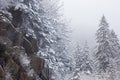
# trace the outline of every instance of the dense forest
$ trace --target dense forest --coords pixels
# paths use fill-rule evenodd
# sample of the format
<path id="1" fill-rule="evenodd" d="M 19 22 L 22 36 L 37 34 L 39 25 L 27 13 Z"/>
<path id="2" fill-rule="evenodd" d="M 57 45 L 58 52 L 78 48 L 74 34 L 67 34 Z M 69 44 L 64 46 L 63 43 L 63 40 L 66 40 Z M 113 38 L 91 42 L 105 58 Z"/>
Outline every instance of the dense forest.
<path id="1" fill-rule="evenodd" d="M 94 49 L 91 49 L 87 41 L 85 41 L 84 45 L 79 45 L 81 44 L 77 43 L 76 47 L 71 46 L 71 42 L 69 37 L 71 33 L 72 35 L 69 25 L 62 12 L 63 3 L 59 0 L 0 0 L 0 80 L 89 80 L 119 80 L 120 76 L 120 45 L 119 40 L 115 32 L 109 28 L 109 25 L 104 15 L 103 15 L 95 35 L 96 37 L 96 44 L 94 45 Z M 71 47 L 72 49 L 74 51 L 71 51 Z"/>

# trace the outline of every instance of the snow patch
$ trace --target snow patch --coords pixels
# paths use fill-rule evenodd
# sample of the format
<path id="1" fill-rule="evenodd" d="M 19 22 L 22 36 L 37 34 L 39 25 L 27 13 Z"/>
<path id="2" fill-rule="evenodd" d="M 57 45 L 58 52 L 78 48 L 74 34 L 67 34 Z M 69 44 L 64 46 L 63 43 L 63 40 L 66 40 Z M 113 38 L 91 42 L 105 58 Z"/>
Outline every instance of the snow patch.
<path id="1" fill-rule="evenodd" d="M 13 80 L 10 73 L 8 72 L 7 71 L 5 78 L 5 80 Z"/>
<path id="2" fill-rule="evenodd" d="M 19 57 L 20 62 L 23 67 L 25 67 L 29 66 L 30 62 L 29 57 L 28 59 L 27 55 L 25 55 L 21 54 Z"/>
<path id="3" fill-rule="evenodd" d="M 31 69 L 27 71 L 27 75 L 31 77 L 35 76 L 34 75 L 34 71 L 35 70 Z"/>

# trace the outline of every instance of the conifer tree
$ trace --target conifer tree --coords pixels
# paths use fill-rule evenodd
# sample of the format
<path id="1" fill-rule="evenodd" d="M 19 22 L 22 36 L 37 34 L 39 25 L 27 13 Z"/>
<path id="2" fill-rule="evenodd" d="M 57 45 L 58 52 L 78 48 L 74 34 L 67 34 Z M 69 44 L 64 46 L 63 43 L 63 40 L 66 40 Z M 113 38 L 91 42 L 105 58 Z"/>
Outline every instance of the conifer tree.
<path id="1" fill-rule="evenodd" d="M 117 36 L 114 31 L 115 30 L 111 30 L 110 33 L 110 42 L 113 53 L 115 58 L 119 56 L 120 54 L 120 47 L 119 40 Z"/>
<path id="2" fill-rule="evenodd" d="M 83 58 L 82 71 L 83 71 L 87 74 L 91 74 L 93 70 L 92 67 L 93 69 L 93 61 L 91 60 L 89 48 L 87 41 L 86 41 L 82 52 L 83 56 L 81 57 Z"/>
<path id="3" fill-rule="evenodd" d="M 80 78 L 80 74 L 81 72 L 80 67 L 82 62 L 81 58 L 82 50 L 79 45 L 78 43 L 75 50 L 74 60 L 75 58 L 75 67 L 73 71 L 73 75 L 71 79 L 72 80 L 79 80 Z"/>
<path id="4" fill-rule="evenodd" d="M 99 28 L 97 31 L 96 36 L 98 38 L 96 38 L 98 45 L 97 51 L 96 51 L 95 55 L 97 67 L 97 69 L 99 73 L 104 72 L 106 72 L 109 67 L 110 69 L 109 63 L 110 65 L 110 58 L 113 57 L 113 56 L 110 44 L 109 39 L 109 35 L 110 29 L 109 31 L 109 26 L 104 16 L 103 16 L 100 23 Z"/>
<path id="5" fill-rule="evenodd" d="M 90 53 L 89 48 L 87 42 L 85 42 L 85 44 L 82 50 L 79 45 L 77 45 L 75 53 L 75 58 L 74 56 L 75 60 L 75 66 L 72 80 L 80 80 L 80 74 L 83 73 L 87 75 L 91 74 L 93 70 L 93 62 L 90 58 Z"/>

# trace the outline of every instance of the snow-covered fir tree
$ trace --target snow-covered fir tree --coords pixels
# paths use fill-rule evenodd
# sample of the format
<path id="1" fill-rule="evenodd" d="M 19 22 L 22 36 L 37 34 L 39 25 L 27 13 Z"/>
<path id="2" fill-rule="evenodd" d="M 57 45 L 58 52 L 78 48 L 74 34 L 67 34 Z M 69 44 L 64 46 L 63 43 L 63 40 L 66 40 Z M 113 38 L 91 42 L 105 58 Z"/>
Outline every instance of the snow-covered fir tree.
<path id="1" fill-rule="evenodd" d="M 110 42 L 112 50 L 114 54 L 114 56 L 115 58 L 119 56 L 120 55 L 120 51 L 119 48 L 120 50 L 120 45 L 119 40 L 117 36 L 114 31 L 115 30 L 111 30 L 110 33 Z"/>
<path id="2" fill-rule="evenodd" d="M 111 30 L 110 33 L 110 41 L 112 52 L 114 55 L 112 59 L 110 61 L 111 66 L 112 64 L 112 69 L 110 71 L 110 76 L 113 78 L 111 80 L 117 79 L 115 80 L 119 79 L 120 73 L 120 67 L 119 69 L 120 63 L 120 45 L 119 40 L 117 36 L 114 31 L 115 30 Z"/>
<path id="3" fill-rule="evenodd" d="M 74 56 L 75 60 L 75 66 L 73 76 L 74 77 L 70 79 L 72 80 L 80 80 L 80 77 L 81 73 L 85 73 L 83 74 L 88 75 L 92 73 L 93 69 L 93 62 L 90 57 L 90 53 L 89 48 L 87 42 L 88 41 L 86 41 L 84 46 L 82 50 L 79 45 L 77 45 L 75 53 L 75 58 Z"/>
<path id="4" fill-rule="evenodd" d="M 83 54 L 82 59 L 83 57 L 84 61 L 82 65 L 82 68 L 80 68 L 84 70 L 83 71 L 87 74 L 91 74 L 93 70 L 93 62 L 91 58 L 90 53 L 89 47 L 87 41 L 86 41 L 82 52 Z"/>
<path id="5" fill-rule="evenodd" d="M 116 70 L 119 68 L 117 67 L 120 60 L 119 57 L 120 59 L 120 49 L 119 51 L 120 46 L 119 41 L 117 37 L 117 36 L 113 30 L 109 30 L 109 26 L 107 22 L 106 21 L 105 17 L 103 16 L 99 26 L 99 29 L 97 31 L 97 35 L 96 33 L 97 39 L 96 38 L 97 42 L 98 46 L 97 44 L 97 50 L 95 52 L 95 56 L 97 72 L 102 74 L 106 79 L 107 80 L 114 80 L 118 74 L 118 73 L 115 72 L 119 70 Z M 106 76 L 108 77 L 105 77 Z"/>
<path id="6" fill-rule="evenodd" d="M 46 3 L 44 0 L 44 8 L 47 12 L 47 17 L 49 21 L 49 22 L 51 25 L 51 27 L 53 27 L 51 36 L 49 37 L 52 37 L 51 41 L 53 42 L 51 43 L 49 48 L 47 49 L 51 51 L 46 52 L 47 55 L 49 59 L 48 63 L 50 68 L 54 69 L 53 70 L 53 72 L 52 79 L 55 80 L 65 80 L 66 73 L 67 74 L 68 74 L 70 70 L 71 63 L 70 62 L 70 58 L 67 56 L 69 53 L 67 49 L 68 42 L 69 42 L 67 38 L 68 38 L 67 35 L 67 30 L 66 28 L 67 26 L 59 11 L 60 11 L 61 7 L 61 5 L 59 1 L 60 0 L 53 0 L 55 1 L 47 0 L 46 1 Z M 47 6 L 45 5 L 48 4 Z"/>
<path id="7" fill-rule="evenodd" d="M 81 69 L 80 71 L 81 63 L 81 58 L 82 50 L 79 44 L 78 43 L 75 49 L 74 56 L 75 62 L 74 66 L 75 64 L 73 71 L 73 77 L 72 75 L 71 80 L 79 80 L 80 78 Z"/>
<path id="8" fill-rule="evenodd" d="M 98 44 L 98 48 L 95 54 L 95 56 L 97 64 L 97 68 L 99 72 L 106 72 L 107 70 L 107 68 L 111 67 L 109 66 L 110 62 L 109 61 L 112 56 L 113 58 L 113 55 L 111 51 L 111 47 L 109 41 L 109 32 L 110 32 L 108 23 L 106 21 L 105 17 L 103 16 L 100 23 L 99 28 L 97 31 L 96 36 L 98 37 L 96 39 Z"/>

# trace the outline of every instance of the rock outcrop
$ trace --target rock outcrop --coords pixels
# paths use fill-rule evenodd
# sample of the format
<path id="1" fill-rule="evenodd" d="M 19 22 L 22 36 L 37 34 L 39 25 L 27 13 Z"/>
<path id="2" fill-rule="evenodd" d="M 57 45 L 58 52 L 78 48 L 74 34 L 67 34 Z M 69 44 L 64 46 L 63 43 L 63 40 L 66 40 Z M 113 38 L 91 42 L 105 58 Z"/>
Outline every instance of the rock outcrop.
<path id="1" fill-rule="evenodd" d="M 18 11 L 20 10 L 14 11 L 14 9 L 11 9 L 10 11 L 13 16 L 13 18 L 11 22 L 4 14 L 0 13 L 0 80 L 38 80 L 48 80 L 46 76 L 43 75 L 43 70 L 45 70 L 44 66 L 45 62 L 44 59 L 42 59 L 35 55 L 34 53 L 38 51 L 37 41 L 33 38 L 31 36 L 27 37 L 23 35 L 25 34 L 16 29 L 19 29 L 21 22 L 22 21 L 18 19 L 21 19 L 22 13 L 22 12 Z M 21 17 L 19 18 L 17 18 L 17 16 Z M 19 13 L 20 15 L 16 15 Z"/>

